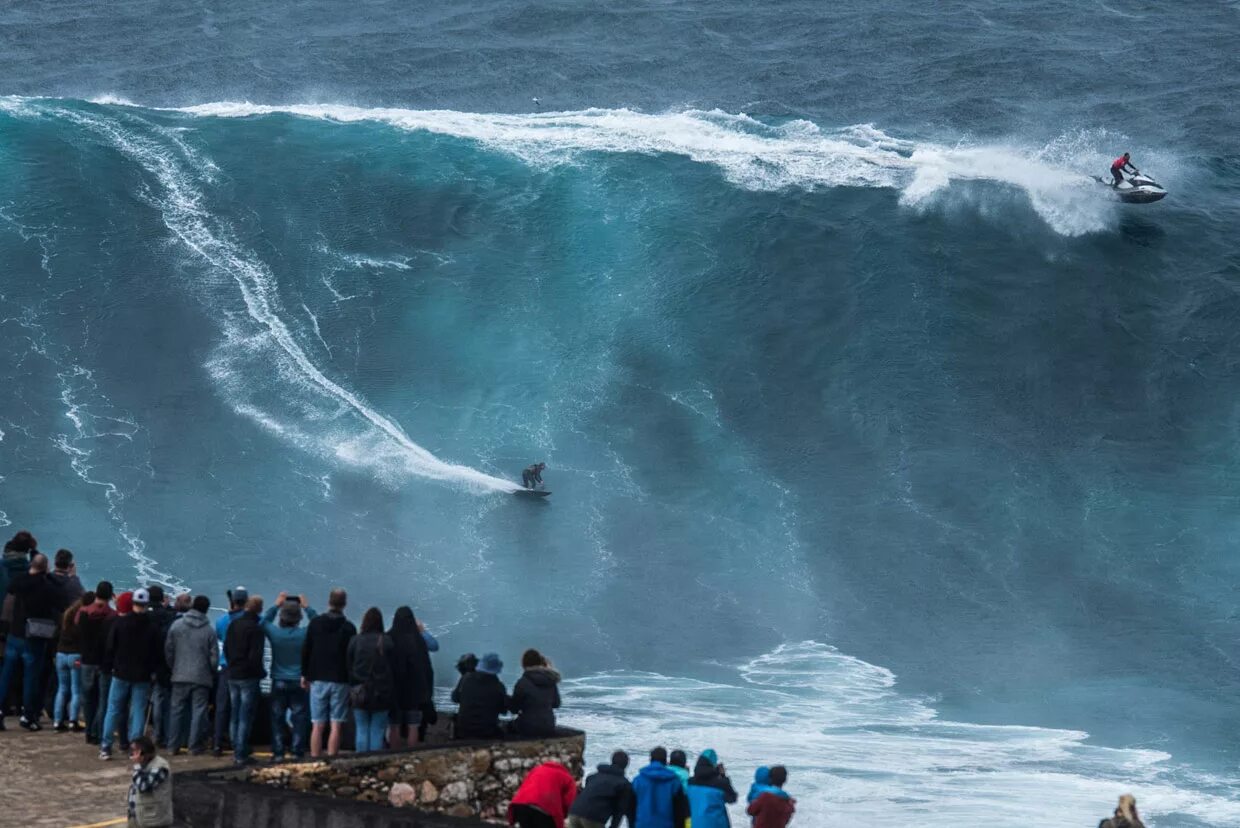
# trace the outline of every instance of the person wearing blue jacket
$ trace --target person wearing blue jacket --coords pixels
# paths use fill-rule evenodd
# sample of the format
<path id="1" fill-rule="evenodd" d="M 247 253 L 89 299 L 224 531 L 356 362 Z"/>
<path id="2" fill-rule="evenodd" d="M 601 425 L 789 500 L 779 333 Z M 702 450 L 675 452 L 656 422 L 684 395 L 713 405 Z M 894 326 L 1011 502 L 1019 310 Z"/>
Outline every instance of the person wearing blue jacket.
<path id="1" fill-rule="evenodd" d="M 699 756 L 691 779 L 686 790 L 688 798 L 693 828 L 731 828 L 726 805 L 737 802 L 738 796 L 714 750 L 707 749 Z"/>
<path id="2" fill-rule="evenodd" d="M 636 802 L 635 815 L 631 828 L 683 828 L 690 815 L 689 803 L 679 777 L 667 765 L 668 753 L 663 747 L 656 747 L 650 754 L 651 763 L 639 771 L 632 781 L 632 785 Z"/>
<path id="3" fill-rule="evenodd" d="M 274 605 L 267 610 L 262 618 L 261 627 L 271 649 L 271 686 L 270 703 L 272 730 L 272 763 L 284 760 L 286 747 L 284 730 L 286 711 L 290 718 L 292 755 L 297 759 L 304 758 L 310 730 L 308 693 L 301 685 L 301 657 L 307 630 L 301 624 L 303 613 L 308 622 L 317 616 L 304 595 L 291 597 L 282 592 Z"/>
<path id="4" fill-rule="evenodd" d="M 222 755 L 225 738 L 228 734 L 231 717 L 231 706 L 229 690 L 229 675 L 226 658 L 223 652 L 223 644 L 226 639 L 227 628 L 231 621 L 243 614 L 248 597 L 248 591 L 243 587 L 239 586 L 228 592 L 230 603 L 230 611 L 216 621 L 215 629 L 221 648 L 219 659 L 219 672 L 215 697 L 215 714 L 213 754 L 217 757 Z"/>

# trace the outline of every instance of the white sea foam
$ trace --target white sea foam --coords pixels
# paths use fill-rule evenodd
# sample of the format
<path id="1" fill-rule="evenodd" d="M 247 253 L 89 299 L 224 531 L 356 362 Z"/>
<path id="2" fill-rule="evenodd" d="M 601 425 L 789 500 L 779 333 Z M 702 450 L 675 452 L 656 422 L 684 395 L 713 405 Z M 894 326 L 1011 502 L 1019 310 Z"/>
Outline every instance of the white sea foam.
<path id="1" fill-rule="evenodd" d="M 1148 750 L 1116 750 L 1089 744 L 1087 733 L 1034 727 L 992 726 L 943 721 L 928 701 L 899 693 L 892 672 L 844 654 L 822 643 L 802 642 L 784 646 L 735 668 L 730 677 L 707 681 L 632 672 L 608 673 L 566 681 L 564 721 L 588 731 L 590 760 L 601 763 L 613 749 L 626 748 L 638 761 L 655 744 L 698 752 L 710 746 L 718 751 L 742 797 L 732 814 L 733 825 L 748 825 L 742 802 L 755 767 L 782 763 L 790 768 L 789 790 L 799 799 L 795 825 L 810 828 L 825 826 L 1008 826 L 1047 825 L 1089 825 L 1106 816 L 1120 792 L 1134 792 L 1150 826 L 1173 824 L 1188 816 L 1218 826 L 1240 824 L 1240 805 L 1233 780 L 1208 779 L 1209 793 L 1181 783 L 1182 772 L 1165 753 Z"/>
<path id="2" fill-rule="evenodd" d="M 445 462 L 412 441 L 398 424 L 369 406 L 362 398 L 327 376 L 305 351 L 284 316 L 275 276 L 256 256 L 234 240 L 231 230 L 211 214 L 186 165 L 195 159 L 150 138 L 148 123 L 131 124 L 71 109 L 59 109 L 56 114 L 102 135 L 156 179 L 160 190 L 149 194 L 170 232 L 212 268 L 232 279 L 240 293 L 246 316 L 226 315 L 225 338 L 208 365 L 236 411 L 311 451 L 344 464 L 371 468 L 379 478 L 395 484 L 412 475 L 444 481 L 475 491 L 515 491 L 515 484 L 465 466 Z M 317 420 L 313 431 L 300 424 Z M 285 413 L 277 414 L 272 408 L 281 403 Z"/>
<path id="3" fill-rule="evenodd" d="M 869 124 L 827 130 L 803 119 L 771 125 L 742 114 L 697 110 L 651 114 L 625 109 L 589 109 L 580 111 L 521 114 L 495 114 L 316 104 L 272 106 L 238 102 L 215 102 L 175 110 L 203 117 L 239 118 L 283 114 L 342 123 L 373 121 L 412 131 L 423 131 L 471 140 L 540 167 L 573 162 L 583 153 L 632 153 L 677 155 L 717 167 L 732 184 L 749 189 L 768 190 L 789 187 L 878 187 L 900 189 L 904 205 L 923 207 L 955 182 L 986 181 L 1016 188 L 1026 193 L 1034 209 L 1057 232 L 1070 236 L 1105 229 L 1114 223 L 1115 205 L 1081 169 L 1040 160 L 1040 148 L 1001 145 L 955 146 L 898 139 Z"/>

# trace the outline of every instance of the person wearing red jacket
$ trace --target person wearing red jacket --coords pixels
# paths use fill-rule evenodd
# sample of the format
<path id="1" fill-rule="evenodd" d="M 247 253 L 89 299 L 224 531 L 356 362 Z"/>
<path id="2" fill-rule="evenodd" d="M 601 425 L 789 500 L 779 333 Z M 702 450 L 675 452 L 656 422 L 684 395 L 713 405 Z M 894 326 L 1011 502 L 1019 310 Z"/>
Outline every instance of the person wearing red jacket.
<path id="1" fill-rule="evenodd" d="M 1114 160 L 1110 168 L 1113 176 L 1113 186 L 1117 186 L 1124 181 L 1123 172 L 1139 173 L 1137 169 L 1130 161 L 1130 154 L 1126 151 L 1122 156 Z"/>
<path id="2" fill-rule="evenodd" d="M 510 803 L 507 816 L 509 825 L 518 825 L 522 828 L 564 828 L 566 816 L 577 794 L 577 784 L 571 773 L 563 765 L 553 762 L 547 762 L 532 769 L 522 783 Z"/>
<path id="3" fill-rule="evenodd" d="M 795 800 L 782 790 L 787 778 L 787 772 L 784 767 L 776 766 L 769 770 L 769 784 L 761 786 L 761 793 L 749 803 L 747 813 L 753 817 L 753 828 L 785 828 L 795 814 Z"/>

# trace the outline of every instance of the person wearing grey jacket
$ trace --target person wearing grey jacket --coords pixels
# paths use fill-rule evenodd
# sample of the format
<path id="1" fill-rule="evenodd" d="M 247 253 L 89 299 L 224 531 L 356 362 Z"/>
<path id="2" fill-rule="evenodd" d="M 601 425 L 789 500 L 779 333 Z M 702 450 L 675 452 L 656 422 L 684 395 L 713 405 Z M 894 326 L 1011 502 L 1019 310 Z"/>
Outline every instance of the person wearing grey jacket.
<path id="1" fill-rule="evenodd" d="M 167 749 L 175 753 L 187 744 L 192 755 L 198 755 L 205 752 L 207 731 L 207 708 L 219 660 L 219 647 L 217 634 L 206 614 L 210 607 L 210 599 L 201 595 L 194 598 L 192 608 L 184 616 L 173 623 L 165 640 L 164 654 L 171 672 L 172 690 L 171 719 Z M 189 720 L 188 738 L 184 729 L 187 716 Z"/>

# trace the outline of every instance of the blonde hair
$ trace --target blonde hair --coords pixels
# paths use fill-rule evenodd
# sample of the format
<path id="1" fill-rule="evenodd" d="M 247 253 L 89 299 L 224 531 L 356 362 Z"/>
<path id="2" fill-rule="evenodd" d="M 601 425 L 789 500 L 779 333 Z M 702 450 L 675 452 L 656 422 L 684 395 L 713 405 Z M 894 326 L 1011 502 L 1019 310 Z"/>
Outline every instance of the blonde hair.
<path id="1" fill-rule="evenodd" d="M 1122 816 L 1130 822 L 1136 822 L 1138 819 L 1136 809 L 1136 801 L 1132 794 L 1125 794 L 1120 796 L 1117 809 L 1117 813 Z"/>

